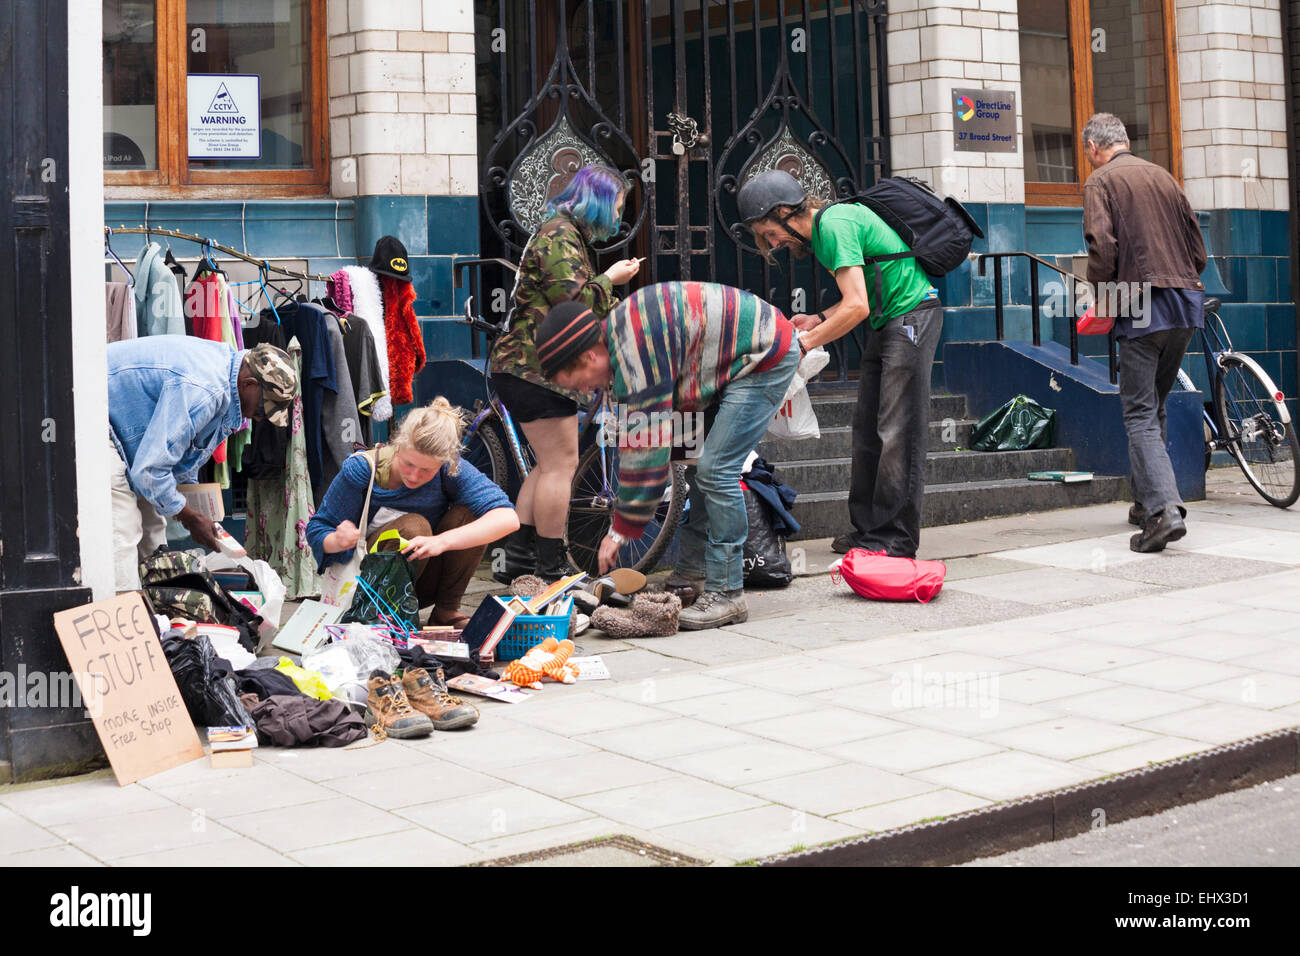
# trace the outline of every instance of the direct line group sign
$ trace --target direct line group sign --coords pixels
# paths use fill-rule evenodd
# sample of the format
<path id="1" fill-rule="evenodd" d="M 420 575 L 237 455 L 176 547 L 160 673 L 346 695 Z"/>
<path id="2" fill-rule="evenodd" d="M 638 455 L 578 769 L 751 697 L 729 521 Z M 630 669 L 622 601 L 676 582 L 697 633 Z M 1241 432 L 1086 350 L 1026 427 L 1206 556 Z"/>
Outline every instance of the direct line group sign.
<path id="1" fill-rule="evenodd" d="M 188 156 L 192 159 L 211 159 L 260 158 L 260 76 L 237 74 L 189 74 L 187 78 Z"/>
<path id="2" fill-rule="evenodd" d="M 953 107 L 954 150 L 959 151 L 1016 152 L 1016 108 L 1014 91 L 971 89 L 952 89 Z"/>

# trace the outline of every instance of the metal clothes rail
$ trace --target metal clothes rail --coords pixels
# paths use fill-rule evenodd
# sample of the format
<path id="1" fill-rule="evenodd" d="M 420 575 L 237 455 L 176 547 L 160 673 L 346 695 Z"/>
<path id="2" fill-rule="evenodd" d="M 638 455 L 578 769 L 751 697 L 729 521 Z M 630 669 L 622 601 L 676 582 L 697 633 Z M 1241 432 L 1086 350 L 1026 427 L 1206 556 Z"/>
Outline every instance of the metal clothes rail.
<path id="1" fill-rule="evenodd" d="M 158 235 L 192 242 L 198 244 L 205 250 L 215 250 L 258 266 L 261 270 L 299 279 L 323 282 L 329 280 L 329 276 L 298 272 L 273 265 L 266 260 L 250 256 L 235 249 L 219 244 L 211 239 L 170 229 L 141 226 L 121 226 L 116 228 L 105 226 L 104 232 L 106 243 L 116 234 L 134 234 L 150 236 Z"/>

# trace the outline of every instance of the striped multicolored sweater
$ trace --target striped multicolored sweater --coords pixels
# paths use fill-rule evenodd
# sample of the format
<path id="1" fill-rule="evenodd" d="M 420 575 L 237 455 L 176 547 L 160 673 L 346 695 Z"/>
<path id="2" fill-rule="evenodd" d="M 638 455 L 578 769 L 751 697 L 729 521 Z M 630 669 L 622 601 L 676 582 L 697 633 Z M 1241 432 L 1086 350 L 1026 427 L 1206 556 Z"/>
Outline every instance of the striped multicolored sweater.
<path id="1" fill-rule="evenodd" d="M 753 372 L 765 371 L 778 364 L 792 344 L 795 329 L 779 310 L 751 293 L 718 284 L 672 281 L 643 288 L 615 307 L 605 322 L 604 339 L 610 355 L 613 400 L 626 406 L 618 415 L 627 422 L 620 437 L 619 484 L 612 529 L 628 538 L 639 538 L 653 518 L 668 482 L 673 442 L 673 413 L 703 411 L 715 401 L 727 384 Z"/>

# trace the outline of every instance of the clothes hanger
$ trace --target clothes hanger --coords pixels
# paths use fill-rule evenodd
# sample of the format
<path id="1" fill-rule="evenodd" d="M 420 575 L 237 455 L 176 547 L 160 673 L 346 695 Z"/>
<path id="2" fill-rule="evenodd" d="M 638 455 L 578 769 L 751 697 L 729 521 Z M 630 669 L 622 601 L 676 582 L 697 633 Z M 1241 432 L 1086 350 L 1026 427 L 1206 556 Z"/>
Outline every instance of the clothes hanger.
<path id="1" fill-rule="evenodd" d="M 105 253 L 106 257 L 111 258 L 125 274 L 128 287 L 133 289 L 134 283 L 134 276 L 123 262 L 112 249 L 111 244 L 112 231 L 111 227 L 106 227 L 105 240 Z"/>
<path id="2" fill-rule="evenodd" d="M 266 300 L 276 320 L 277 324 L 281 324 L 281 319 L 272 297 L 268 291 L 266 280 L 268 276 L 268 267 L 266 262 L 262 261 L 259 268 L 258 280 L 261 290 L 261 294 Z"/>

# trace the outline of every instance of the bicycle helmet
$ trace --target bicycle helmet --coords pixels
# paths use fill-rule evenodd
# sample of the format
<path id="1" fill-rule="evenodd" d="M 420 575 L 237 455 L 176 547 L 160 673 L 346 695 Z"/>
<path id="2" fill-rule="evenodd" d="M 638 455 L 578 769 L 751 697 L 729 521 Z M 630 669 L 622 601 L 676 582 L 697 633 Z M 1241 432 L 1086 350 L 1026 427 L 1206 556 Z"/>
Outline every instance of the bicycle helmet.
<path id="1" fill-rule="evenodd" d="M 801 184 L 790 174 L 781 170 L 769 170 L 755 176 L 743 185 L 738 193 L 737 202 L 743 220 L 752 230 L 754 223 L 767 217 L 779 206 L 792 206 L 791 212 L 776 220 L 785 232 L 796 239 L 806 251 L 810 246 L 809 239 L 790 227 L 790 220 L 804 212 L 807 195 Z"/>
<path id="2" fill-rule="evenodd" d="M 806 201 L 807 195 L 804 189 L 794 177 L 782 170 L 770 170 L 756 175 L 744 184 L 738 192 L 737 201 L 742 220 L 748 224 L 767 217 L 774 208 L 781 205 L 799 207 Z"/>

